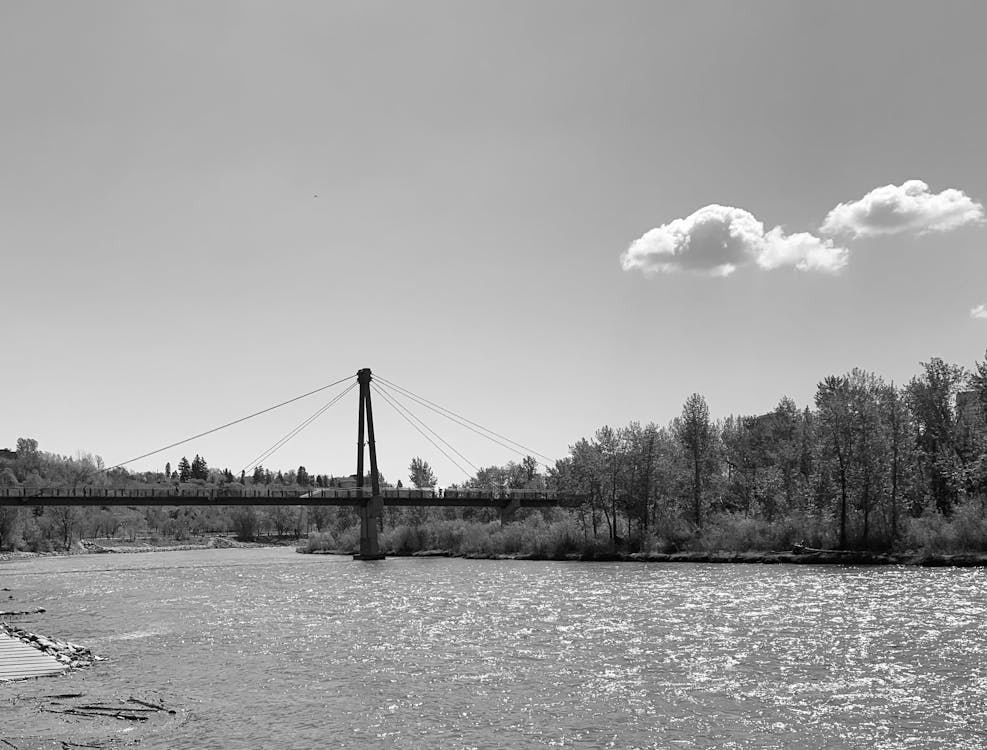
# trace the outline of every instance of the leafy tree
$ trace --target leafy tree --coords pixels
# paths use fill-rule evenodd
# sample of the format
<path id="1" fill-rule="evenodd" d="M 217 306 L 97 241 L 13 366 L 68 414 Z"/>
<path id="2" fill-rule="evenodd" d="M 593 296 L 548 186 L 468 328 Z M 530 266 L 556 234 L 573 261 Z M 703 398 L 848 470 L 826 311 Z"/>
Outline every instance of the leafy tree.
<path id="1" fill-rule="evenodd" d="M 433 471 L 428 462 L 419 457 L 412 458 L 409 468 L 409 480 L 413 483 L 416 488 L 431 488 L 435 487 L 437 483 L 437 479 Z"/>
<path id="2" fill-rule="evenodd" d="M 976 361 L 974 366 L 974 370 L 969 377 L 969 386 L 976 394 L 981 406 L 982 414 L 987 416 L 987 353 L 986 351 L 983 362 Z"/>
<path id="3" fill-rule="evenodd" d="M 602 482 L 601 495 L 607 502 L 603 503 L 604 516 L 607 522 L 610 538 L 616 540 L 619 535 L 618 529 L 617 504 L 622 482 L 622 475 L 625 465 L 625 453 L 620 432 L 606 425 L 595 432 L 594 443 L 600 459 L 601 477 Z"/>
<path id="4" fill-rule="evenodd" d="M 14 507 L 4 506 L 0 506 L 0 550 L 14 548 L 19 536 L 19 529 L 21 517 L 21 509 Z M 9 469 L 4 469 L 4 472 L 9 472 Z"/>
<path id="5" fill-rule="evenodd" d="M 235 535 L 241 540 L 250 541 L 256 537 L 258 528 L 258 515 L 254 506 L 237 506 L 232 513 L 232 524 Z"/>
<path id="6" fill-rule="evenodd" d="M 16 442 L 16 464 L 18 476 L 23 481 L 30 473 L 40 471 L 41 465 L 41 456 L 38 448 L 38 444 L 37 440 L 29 438 L 18 438 Z"/>
<path id="7" fill-rule="evenodd" d="M 819 415 L 823 454 L 835 459 L 840 489 L 839 520 L 839 549 L 845 549 L 847 545 L 847 518 L 850 488 L 850 471 L 856 446 L 852 420 L 852 406 L 849 380 L 845 377 L 829 376 L 818 384 L 815 400 Z"/>
<path id="8" fill-rule="evenodd" d="M 309 487 L 312 483 L 311 477 L 304 466 L 299 466 L 296 475 L 296 480 L 297 484 L 303 487 Z"/>
<path id="9" fill-rule="evenodd" d="M 69 549 L 74 538 L 78 526 L 82 517 L 82 509 L 77 506 L 52 506 L 47 508 L 45 513 L 51 521 L 53 530 L 61 542 L 64 549 Z"/>
<path id="10" fill-rule="evenodd" d="M 962 458 L 959 453 L 954 409 L 956 394 L 967 379 L 965 368 L 949 364 L 938 358 L 933 358 L 928 362 L 921 363 L 922 373 L 910 381 L 905 390 L 908 404 L 916 422 L 917 440 L 919 451 L 919 467 L 929 493 L 938 509 L 945 514 L 950 512 L 963 485 Z"/>

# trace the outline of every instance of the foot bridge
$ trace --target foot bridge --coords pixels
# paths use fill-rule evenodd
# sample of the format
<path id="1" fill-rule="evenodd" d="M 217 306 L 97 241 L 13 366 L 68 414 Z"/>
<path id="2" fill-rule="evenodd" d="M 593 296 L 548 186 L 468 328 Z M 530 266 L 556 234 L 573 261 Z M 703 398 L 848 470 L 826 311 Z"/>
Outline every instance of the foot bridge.
<path id="1" fill-rule="evenodd" d="M 330 406 L 356 385 L 359 389 L 356 488 L 280 489 L 254 489 L 242 487 L 205 488 L 196 486 L 113 488 L 93 486 L 76 487 L 0 488 L 0 506 L 199 506 L 218 505 L 229 506 L 260 505 L 349 506 L 358 509 L 361 528 L 359 553 L 353 557 L 359 560 L 377 560 L 385 558 L 379 547 L 380 520 L 384 506 L 417 507 L 490 507 L 498 509 L 502 523 L 512 522 L 520 508 L 576 507 L 586 500 L 583 496 L 542 490 L 422 489 L 380 488 L 371 393 L 372 374 L 369 368 L 358 370 L 356 383 L 333 400 Z M 177 446 L 292 402 L 297 398 L 112 467 L 108 471 Z M 369 487 L 365 486 L 364 459 L 369 452 Z M 397 409 L 395 402 L 382 391 L 377 392 Z M 422 433 L 441 452 L 456 463 L 443 449 Z M 421 399 L 420 403 L 436 405 Z"/>

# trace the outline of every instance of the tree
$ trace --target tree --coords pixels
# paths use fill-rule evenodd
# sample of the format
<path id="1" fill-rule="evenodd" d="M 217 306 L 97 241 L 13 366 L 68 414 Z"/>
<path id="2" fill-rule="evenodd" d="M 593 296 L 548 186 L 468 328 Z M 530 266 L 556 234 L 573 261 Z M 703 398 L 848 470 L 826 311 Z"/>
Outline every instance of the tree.
<path id="1" fill-rule="evenodd" d="M 437 479 L 433 471 L 428 462 L 419 457 L 412 458 L 409 468 L 409 479 L 417 489 L 436 487 Z"/>
<path id="2" fill-rule="evenodd" d="M 291 528 L 295 520 L 297 513 L 297 507 L 280 504 L 265 507 L 265 514 L 269 523 L 275 530 L 279 538 L 283 537 L 286 531 Z"/>
<path id="3" fill-rule="evenodd" d="M 13 549 L 18 538 L 21 512 L 21 509 L 14 507 L 4 506 L 0 508 L 0 550 L 7 548 Z M 10 469 L 4 469 L 7 473 Z"/>
<path id="4" fill-rule="evenodd" d="M 187 458 L 184 455 L 180 460 L 178 466 L 179 482 L 188 482 L 192 475 L 191 466 Z"/>
<path id="5" fill-rule="evenodd" d="M 981 406 L 981 412 L 984 417 L 987 417 L 987 353 L 985 351 L 984 362 L 975 361 L 975 368 L 969 377 L 969 387 L 974 391 Z"/>
<path id="6" fill-rule="evenodd" d="M 839 520 L 839 546 L 844 550 L 848 543 L 848 518 L 851 510 L 859 514 L 861 525 L 860 531 L 863 545 L 869 548 L 873 540 L 873 519 L 877 510 L 887 511 L 885 541 L 892 539 L 897 519 L 893 504 L 897 502 L 899 473 L 895 461 L 895 451 L 901 449 L 902 416 L 887 394 L 888 386 L 877 375 L 854 368 L 847 376 L 826 378 L 817 388 L 816 401 L 819 412 L 821 451 L 838 478 L 840 487 Z"/>
<path id="7" fill-rule="evenodd" d="M 0 473 L 0 487 L 16 487 L 19 483 L 15 474 L 9 467 L 4 467 Z"/>
<path id="8" fill-rule="evenodd" d="M 910 381 L 905 390 L 907 402 L 916 422 L 917 442 L 920 453 L 919 467 L 930 494 L 940 512 L 950 513 L 963 485 L 963 462 L 959 450 L 954 409 L 956 394 L 967 379 L 967 374 L 964 368 L 946 363 L 939 358 L 932 358 L 929 362 L 921 363 L 924 372 Z"/>
<path id="9" fill-rule="evenodd" d="M 196 454 L 190 466 L 190 475 L 192 479 L 204 480 L 208 479 L 208 466 L 204 458 Z"/>
<path id="10" fill-rule="evenodd" d="M 692 485 L 693 507 L 696 525 L 702 528 L 703 485 L 710 472 L 709 465 L 714 445 L 715 431 L 710 419 L 708 406 L 704 398 L 699 393 L 693 393 L 685 402 L 681 416 L 674 423 L 674 431 L 684 451 L 692 476 Z"/>
<path id="11" fill-rule="evenodd" d="M 596 431 L 594 438 L 594 445 L 600 457 L 601 478 L 601 495 L 609 501 L 609 505 L 603 504 L 604 515 L 607 521 L 611 539 L 616 540 L 619 536 L 617 525 L 617 502 L 626 458 L 622 443 L 622 434 L 606 425 Z"/>
<path id="12" fill-rule="evenodd" d="M 63 469 L 65 473 L 65 480 L 74 488 L 87 483 L 99 472 L 99 462 L 90 454 L 79 451 L 75 459 L 69 459 L 64 462 Z"/>
<path id="13" fill-rule="evenodd" d="M 233 529 L 237 538 L 247 541 L 253 540 L 257 534 L 258 522 L 258 516 L 256 510 L 253 506 L 238 506 L 232 513 L 232 517 Z"/>
<path id="14" fill-rule="evenodd" d="M 847 517 L 849 494 L 849 474 L 855 447 L 852 423 L 852 405 L 849 393 L 850 387 L 847 377 L 827 376 L 817 387 L 815 401 L 819 414 L 819 421 L 824 453 L 835 459 L 840 487 L 839 524 L 839 549 L 845 549 L 847 544 Z"/>
<path id="15" fill-rule="evenodd" d="M 890 482 L 888 504 L 890 511 L 890 540 L 892 545 L 897 541 L 899 534 L 899 511 L 900 501 L 909 476 L 909 468 L 912 462 L 914 446 L 913 437 L 914 433 L 911 416 L 901 392 L 892 383 L 880 393 L 890 449 Z"/>
<path id="16" fill-rule="evenodd" d="M 296 480 L 297 484 L 303 487 L 311 486 L 312 482 L 311 478 L 304 466 L 299 466 L 296 475 Z"/>
<path id="17" fill-rule="evenodd" d="M 41 467 L 41 458 L 37 440 L 29 438 L 18 438 L 16 442 L 16 465 L 19 478 L 23 481 L 30 473 L 39 471 Z"/>
<path id="18" fill-rule="evenodd" d="M 55 532 L 60 539 L 65 549 L 69 549 L 74 537 L 76 529 L 81 519 L 81 509 L 76 506 L 54 506 L 46 509 L 46 514 L 51 520 Z"/>
<path id="19" fill-rule="evenodd" d="M 166 480 L 170 478 L 171 476 L 171 466 L 170 462 L 166 462 L 165 470 L 164 475 Z"/>

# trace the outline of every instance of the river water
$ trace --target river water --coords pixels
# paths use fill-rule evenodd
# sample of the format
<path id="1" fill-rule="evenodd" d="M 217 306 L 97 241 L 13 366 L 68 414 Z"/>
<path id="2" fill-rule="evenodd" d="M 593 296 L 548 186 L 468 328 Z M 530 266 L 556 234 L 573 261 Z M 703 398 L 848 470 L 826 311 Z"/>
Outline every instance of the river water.
<path id="1" fill-rule="evenodd" d="M 21 625 L 88 646 L 108 660 L 69 676 L 0 686 L 0 706 L 69 689 L 94 695 L 149 695 L 178 710 L 174 720 L 139 730 L 141 748 L 535 748 L 987 748 L 987 570 L 977 569 L 865 568 L 820 566 L 584 563 L 398 558 L 368 563 L 272 548 L 46 558 L 0 564 L 0 584 L 48 612 Z M 0 737 L 59 737 L 138 738 L 119 722 L 99 727 L 21 710 L 14 728 L 0 716 Z"/>

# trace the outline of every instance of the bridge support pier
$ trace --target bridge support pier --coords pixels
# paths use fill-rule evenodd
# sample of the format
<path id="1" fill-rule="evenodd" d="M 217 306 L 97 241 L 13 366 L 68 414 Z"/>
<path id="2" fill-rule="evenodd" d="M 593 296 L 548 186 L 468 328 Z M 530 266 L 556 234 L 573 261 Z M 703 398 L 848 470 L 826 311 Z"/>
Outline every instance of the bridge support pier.
<path id="1" fill-rule="evenodd" d="M 378 528 L 383 509 L 383 502 L 381 497 L 372 497 L 364 500 L 359 508 L 360 522 L 360 553 L 354 556 L 355 560 L 380 560 L 386 556 L 380 552 Z"/>
<path id="2" fill-rule="evenodd" d="M 364 434 L 366 429 L 370 460 L 371 496 L 364 498 L 359 508 L 361 529 L 359 554 L 353 557 L 357 560 L 379 560 L 385 558 L 379 548 L 378 525 L 382 515 L 383 503 L 380 493 L 370 386 L 372 375 L 370 368 L 358 370 L 357 377 L 360 388 L 359 395 L 357 474 L 357 486 L 362 494 L 364 479 Z"/>
<path id="3" fill-rule="evenodd" d="M 520 499 L 515 497 L 511 499 L 504 505 L 500 506 L 500 520 L 502 525 L 506 525 L 512 523 L 515 519 L 516 512 L 520 509 Z"/>

